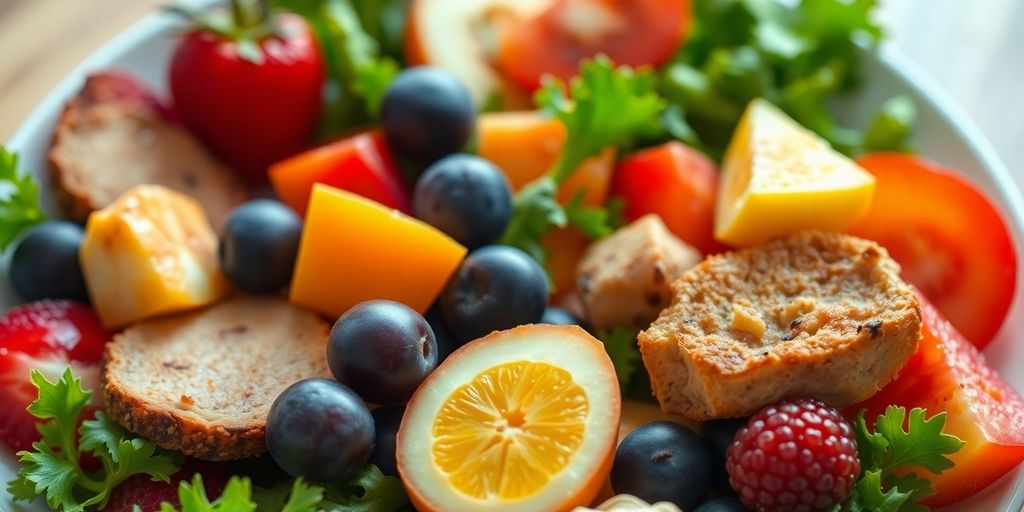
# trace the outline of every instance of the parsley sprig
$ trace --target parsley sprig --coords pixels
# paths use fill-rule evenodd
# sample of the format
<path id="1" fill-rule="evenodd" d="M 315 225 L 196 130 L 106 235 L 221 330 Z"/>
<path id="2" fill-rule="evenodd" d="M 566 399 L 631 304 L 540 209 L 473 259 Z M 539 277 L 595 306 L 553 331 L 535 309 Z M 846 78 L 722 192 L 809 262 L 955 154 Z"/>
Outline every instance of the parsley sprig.
<path id="1" fill-rule="evenodd" d="M 21 465 L 17 477 L 8 483 L 8 491 L 15 501 L 30 501 L 39 496 L 45 496 L 46 503 L 53 509 L 68 512 L 77 512 L 93 506 L 101 508 L 105 505 L 112 489 L 134 474 L 147 474 L 155 481 L 168 481 L 169 477 L 178 470 L 181 458 L 158 450 L 150 441 L 131 435 L 101 412 L 96 413 L 94 419 L 85 421 L 76 429 L 79 419 L 91 402 L 93 392 L 83 389 L 80 380 L 67 368 L 58 381 L 52 382 L 36 369 L 31 371 L 31 381 L 38 390 L 38 398 L 29 405 L 28 411 L 41 421 L 36 426 L 43 438 L 32 445 L 33 450 L 18 452 Z M 94 472 L 86 472 L 79 463 L 83 453 L 89 453 L 102 463 L 102 469 Z"/>
<path id="2" fill-rule="evenodd" d="M 0 251 L 7 247 L 22 231 L 31 226 L 42 221 L 46 218 L 40 205 L 38 182 L 29 174 L 18 173 L 18 156 L 0 145 Z"/>
<path id="3" fill-rule="evenodd" d="M 522 249 L 543 265 L 547 258 L 541 240 L 551 229 L 572 224 L 591 236 L 603 236 L 611 231 L 609 214 L 605 210 L 584 205 L 579 195 L 564 208 L 556 199 L 559 187 L 569 178 L 582 162 L 607 147 L 624 146 L 657 127 L 660 113 L 664 107 L 662 100 L 655 90 L 654 77 L 649 71 L 615 66 L 607 57 L 599 56 L 581 63 L 580 74 L 571 80 L 566 96 L 566 84 L 555 78 L 546 77 L 534 100 L 541 109 L 560 120 L 566 128 L 567 137 L 559 158 L 545 175 L 524 187 L 515 197 L 513 217 L 501 239 L 502 243 Z"/>
<path id="4" fill-rule="evenodd" d="M 953 467 L 954 463 L 948 456 L 960 450 L 966 444 L 955 436 L 943 432 L 947 414 L 943 412 L 926 419 L 926 411 L 921 408 L 911 409 L 908 419 L 905 407 L 890 405 L 875 421 L 873 433 L 865 420 L 865 412 L 861 411 L 854 424 L 861 464 L 861 475 L 850 497 L 843 503 L 834 508 L 834 512 L 926 512 L 928 508 L 916 503 L 921 499 L 935 493 L 930 481 L 918 474 L 917 469 L 937 474 Z"/>
<path id="5" fill-rule="evenodd" d="M 270 488 L 254 488 L 248 478 L 233 476 L 218 498 L 210 500 L 207 495 L 200 475 L 195 475 L 191 483 L 183 481 L 179 487 L 180 509 L 165 501 L 161 506 L 161 512 L 251 512 L 255 511 L 290 512 L 396 512 L 406 509 L 409 501 L 398 478 L 385 475 L 373 464 L 366 466 L 345 482 L 328 484 L 324 486 L 312 485 L 299 478 L 290 483 L 285 482 Z"/>

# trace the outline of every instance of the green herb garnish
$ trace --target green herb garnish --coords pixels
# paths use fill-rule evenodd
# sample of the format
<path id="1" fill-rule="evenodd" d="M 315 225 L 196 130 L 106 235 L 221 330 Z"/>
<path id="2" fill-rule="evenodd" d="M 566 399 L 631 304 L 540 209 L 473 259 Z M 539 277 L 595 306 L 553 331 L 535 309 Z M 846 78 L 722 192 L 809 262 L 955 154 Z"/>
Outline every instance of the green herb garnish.
<path id="1" fill-rule="evenodd" d="M 235 476 L 230 479 L 221 496 L 211 501 L 207 496 L 200 475 L 195 475 L 192 482 L 181 482 L 179 489 L 180 509 L 166 502 L 161 505 L 161 512 L 251 512 L 255 511 L 286 512 L 398 512 L 407 508 L 409 501 L 398 478 L 383 475 L 377 467 L 371 464 L 364 467 L 347 481 L 320 486 L 307 483 L 300 478 L 290 482 L 283 482 L 271 488 L 253 488 L 249 479 Z"/>
<path id="2" fill-rule="evenodd" d="M 934 493 L 930 481 L 920 476 L 915 470 L 923 470 L 937 475 L 953 467 L 954 463 L 948 456 L 960 450 L 966 444 L 954 435 L 942 433 L 947 414 L 943 412 L 926 419 L 924 408 L 913 408 L 907 418 L 906 408 L 890 405 L 883 414 L 879 415 L 871 432 L 864 418 L 866 411 L 861 411 L 854 424 L 861 467 L 860 477 L 849 498 L 832 510 L 846 512 L 923 512 L 929 509 L 915 502 Z"/>
<path id="3" fill-rule="evenodd" d="M 111 490 L 133 474 L 147 474 L 155 481 L 169 481 L 169 477 L 178 470 L 181 461 L 169 453 L 163 453 L 150 441 L 134 436 L 112 421 L 103 412 L 97 412 L 94 419 L 85 421 L 76 429 L 80 418 L 92 399 L 92 392 L 82 388 L 80 379 L 72 375 L 71 370 L 67 368 L 58 382 L 51 382 L 37 370 L 31 370 L 31 381 L 38 390 L 38 398 L 28 406 L 28 411 L 41 421 L 36 425 L 43 438 L 32 445 L 34 451 L 22 451 L 17 454 L 21 464 L 17 477 L 8 483 L 7 489 L 15 501 L 30 501 L 39 496 L 45 496 L 46 503 L 53 509 L 67 512 L 80 511 L 92 506 L 103 507 L 109 497 Z M 79 463 L 83 453 L 89 453 L 101 462 L 103 468 L 95 472 L 86 472 Z"/>
<path id="4" fill-rule="evenodd" d="M 19 174 L 18 169 L 18 156 L 0 146 L 0 251 L 7 247 L 20 233 L 29 227 L 46 219 L 39 202 L 39 187 L 34 177 L 28 174 Z"/>
<path id="5" fill-rule="evenodd" d="M 383 55 L 379 42 L 368 34 L 364 28 L 357 9 L 350 0 L 274 0 L 273 5 L 277 8 L 293 12 L 304 17 L 316 34 L 324 55 L 327 74 L 319 132 L 324 137 L 355 127 L 372 123 L 376 119 L 381 101 L 389 85 L 399 71 L 399 66 L 394 60 Z"/>
<path id="6" fill-rule="evenodd" d="M 590 236 L 602 236 L 611 232 L 610 215 L 602 209 L 584 206 L 578 196 L 566 209 L 556 199 L 557 191 L 583 161 L 608 147 L 624 146 L 656 127 L 664 104 L 654 88 L 654 76 L 647 71 L 615 66 L 607 57 L 600 57 L 582 62 L 579 76 L 571 80 L 566 96 L 566 84 L 547 76 L 534 99 L 542 110 L 560 120 L 566 128 L 567 138 L 557 161 L 544 176 L 524 187 L 515 197 L 513 216 L 500 242 L 522 249 L 543 265 L 547 258 L 540 240 L 552 229 L 574 224 Z"/>
<path id="7" fill-rule="evenodd" d="M 876 48 L 882 37 L 881 27 L 872 19 L 877 0 L 802 0 L 789 4 L 771 0 L 697 0 L 694 4 L 694 20 L 681 52 L 661 73 L 661 92 L 685 113 L 685 123 L 681 123 L 678 114 L 669 115 L 666 130 L 692 144 L 694 132 L 685 130 L 690 125 L 699 136 L 701 149 L 720 159 L 746 105 L 754 98 L 765 98 L 780 107 L 802 125 L 816 132 L 839 150 L 850 155 L 881 149 L 905 150 L 915 116 L 913 104 L 905 100 L 885 106 L 866 131 L 854 130 L 840 125 L 829 109 L 829 101 L 859 86 L 861 57 L 864 51 Z"/>

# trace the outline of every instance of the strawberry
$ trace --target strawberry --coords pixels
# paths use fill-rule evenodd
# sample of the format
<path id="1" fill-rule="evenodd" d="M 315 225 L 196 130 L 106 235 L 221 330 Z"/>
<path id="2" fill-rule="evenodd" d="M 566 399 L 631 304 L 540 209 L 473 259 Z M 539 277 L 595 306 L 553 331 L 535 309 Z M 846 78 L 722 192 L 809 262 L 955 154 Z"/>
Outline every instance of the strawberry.
<path id="1" fill-rule="evenodd" d="M 97 316 L 88 306 L 65 300 L 44 300 L 12 308 L 0 317 L 0 390 L 0 412 L 0 441 L 13 451 L 31 450 L 31 443 L 40 438 L 35 426 L 36 420 L 25 410 L 38 394 L 29 379 L 30 369 L 37 369 L 54 381 L 69 364 L 74 373 L 82 377 L 83 385 L 88 389 L 98 389 L 101 357 L 110 335 L 102 326 Z M 91 417 L 93 412 L 87 412 L 85 417 Z"/>
<path id="2" fill-rule="evenodd" d="M 182 481 L 190 482 L 196 473 L 201 474 L 206 494 L 211 501 L 221 494 L 231 475 L 229 464 L 205 462 L 190 458 L 178 472 L 171 476 L 169 482 L 154 481 L 146 474 L 137 474 L 127 479 L 112 491 L 104 512 L 132 512 L 136 504 L 143 512 L 158 511 L 162 502 L 167 502 L 179 508 L 179 486 Z"/>
<path id="3" fill-rule="evenodd" d="M 230 0 L 230 17 L 222 11 L 196 11 L 180 8 L 173 9 L 197 24 L 196 29 L 182 36 L 172 56 L 169 71 L 169 83 L 176 110 L 190 129 L 200 137 L 216 154 L 237 171 L 257 182 L 264 181 L 270 165 L 301 150 L 309 143 L 317 124 L 325 71 L 323 56 L 310 26 L 300 16 L 267 9 L 267 1 Z"/>

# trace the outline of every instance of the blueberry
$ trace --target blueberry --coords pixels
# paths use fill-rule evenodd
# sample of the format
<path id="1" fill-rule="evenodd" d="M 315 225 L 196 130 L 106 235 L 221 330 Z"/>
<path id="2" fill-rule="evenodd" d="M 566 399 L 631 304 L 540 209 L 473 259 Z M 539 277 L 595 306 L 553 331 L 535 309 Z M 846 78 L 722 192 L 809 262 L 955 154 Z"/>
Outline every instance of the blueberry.
<path id="1" fill-rule="evenodd" d="M 573 325 L 582 326 L 581 320 L 567 310 L 559 307 L 548 307 L 545 310 L 541 319 L 541 323 L 557 325 Z"/>
<path id="2" fill-rule="evenodd" d="M 425 317 L 435 336 L 438 352 L 438 364 L 444 361 L 450 354 L 463 345 L 463 342 L 452 333 L 445 320 L 439 302 L 435 302 L 428 311 Z"/>
<path id="3" fill-rule="evenodd" d="M 432 165 L 422 174 L 416 185 L 413 198 L 413 209 L 416 216 L 441 230 L 469 249 L 473 249 L 495 242 L 505 229 L 512 215 L 512 196 L 508 180 L 500 169 L 485 159 L 470 154 L 455 154 L 443 158 Z"/>
<path id="4" fill-rule="evenodd" d="M 385 475 L 398 476 L 396 452 L 396 437 L 405 410 L 404 406 L 385 406 L 377 409 L 372 412 L 376 429 L 376 445 L 369 462 L 377 466 Z"/>
<path id="5" fill-rule="evenodd" d="M 694 432 L 682 425 L 668 421 L 660 421 L 643 425 L 625 437 L 617 449 L 611 474 L 611 485 L 616 494 L 631 494 L 651 503 L 662 501 L 672 502 L 684 510 L 690 510 L 703 501 L 709 491 L 711 480 L 711 459 L 705 446 Z"/>
<path id="6" fill-rule="evenodd" d="M 413 67 L 405 70 L 394 79 L 382 100 L 380 112 L 380 122 L 390 146 L 401 155 L 420 164 L 429 164 L 446 155 L 460 151 L 464 148 L 474 129 L 476 111 L 466 87 L 452 74 L 439 68 L 425 67 Z"/>
<path id="7" fill-rule="evenodd" d="M 324 379 L 308 379 L 294 383 L 283 391 L 272 404 L 266 423 L 266 440 L 268 449 L 275 462 L 290 475 L 318 482 L 335 482 L 346 478 L 365 465 L 375 446 L 375 429 L 373 417 L 364 403 L 352 390 L 337 382 Z"/>
<path id="8" fill-rule="evenodd" d="M 425 377 L 436 368 L 438 359 L 435 337 L 426 320 L 414 310 L 400 303 L 387 300 L 374 300 L 358 304 L 341 316 L 332 329 L 328 340 L 327 362 L 336 379 L 354 390 L 367 401 L 378 404 L 400 403 L 407 401 Z"/>
<path id="9" fill-rule="evenodd" d="M 83 229 L 79 225 L 63 221 L 47 221 L 32 228 L 24 235 L 13 251 L 9 266 L 10 280 L 15 290 L 27 301 L 35 301 L 45 299 L 67 299 L 88 303 L 89 299 L 79 259 L 79 250 L 84 237 Z"/>
<path id="10" fill-rule="evenodd" d="M 733 442 L 736 432 L 746 424 L 748 420 L 744 419 L 727 419 L 707 421 L 701 425 L 700 435 L 711 457 L 712 465 L 712 488 L 720 495 L 734 495 L 735 491 L 729 483 L 729 477 L 725 468 L 726 454 L 727 449 Z"/>
<path id="11" fill-rule="evenodd" d="M 494 331 L 506 329 L 525 324 L 536 323 L 540 320 L 547 305 L 548 292 L 546 275 L 540 265 L 521 250 L 507 246 L 494 245 L 477 249 L 468 255 L 453 275 L 441 296 L 444 317 L 452 332 L 463 341 L 473 340 Z"/>
<path id="12" fill-rule="evenodd" d="M 749 512 L 749 508 L 745 507 L 739 498 L 734 496 L 725 496 L 706 501 L 692 511 L 695 512 Z"/>
<path id="13" fill-rule="evenodd" d="M 267 199 L 257 199 L 245 203 L 234 210 L 227 220 L 220 243 L 219 252 L 220 263 L 225 276 L 237 287 L 250 293 L 274 293 L 290 283 L 297 254 L 302 228 L 302 221 L 296 213 L 280 202 Z"/>

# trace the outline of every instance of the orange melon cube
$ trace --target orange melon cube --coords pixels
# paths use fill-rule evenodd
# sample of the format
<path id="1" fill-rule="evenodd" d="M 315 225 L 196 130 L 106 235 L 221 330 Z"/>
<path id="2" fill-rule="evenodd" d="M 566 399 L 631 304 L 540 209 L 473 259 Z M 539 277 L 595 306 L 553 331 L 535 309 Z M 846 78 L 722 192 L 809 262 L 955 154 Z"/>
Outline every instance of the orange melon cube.
<path id="1" fill-rule="evenodd" d="M 558 119 L 543 116 L 539 111 L 512 111 L 482 114 L 478 119 L 477 128 L 478 155 L 495 164 L 505 172 L 514 192 L 545 174 L 557 160 L 567 136 L 564 126 Z M 602 206 L 607 199 L 615 161 L 615 152 L 613 148 L 608 148 L 598 154 L 584 161 L 559 190 L 558 199 L 562 204 L 568 203 L 580 189 L 584 191 L 584 204 L 592 206 Z"/>
<path id="2" fill-rule="evenodd" d="M 433 303 L 467 252 L 465 248 L 430 225 L 355 194 L 317 183 L 313 190 L 306 217 L 290 293 L 292 302 L 333 317 L 339 316 L 353 306 L 366 300 L 387 299 L 398 301 L 422 313 Z"/>

